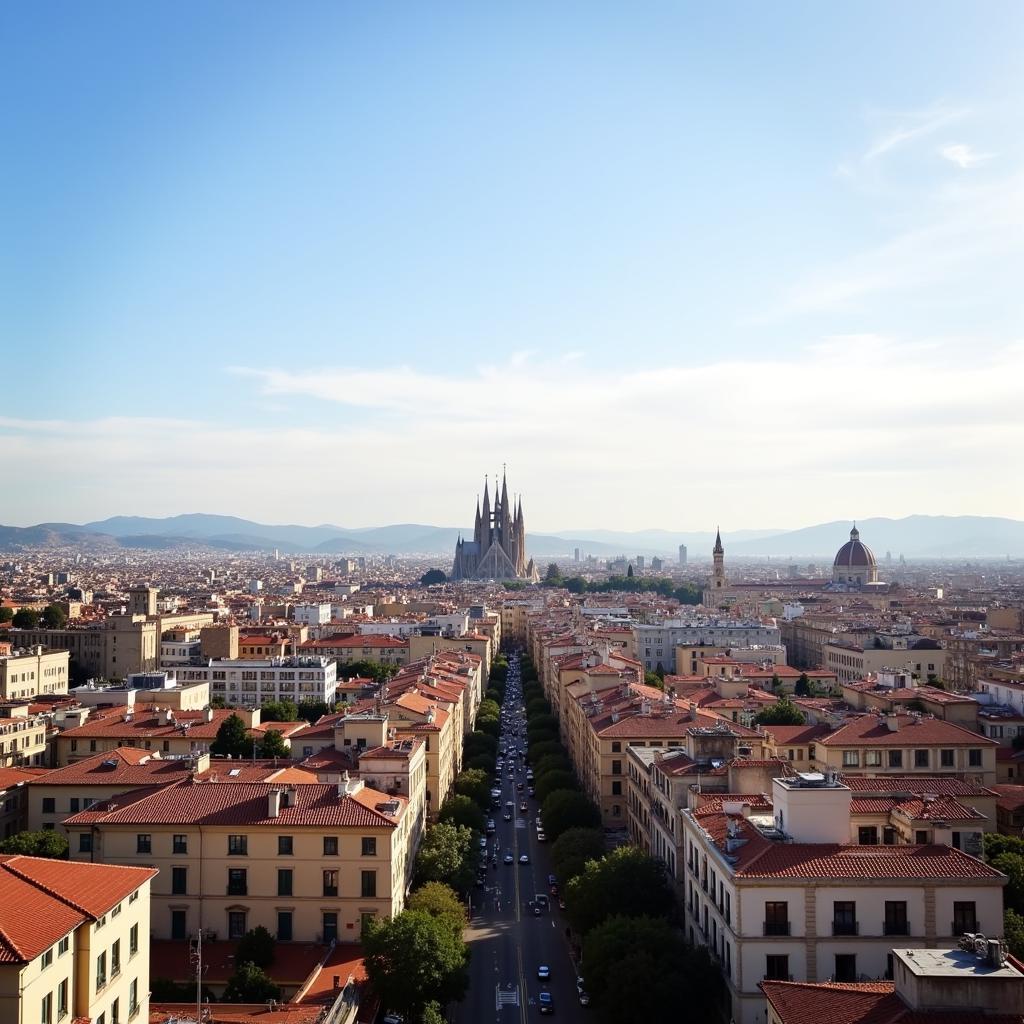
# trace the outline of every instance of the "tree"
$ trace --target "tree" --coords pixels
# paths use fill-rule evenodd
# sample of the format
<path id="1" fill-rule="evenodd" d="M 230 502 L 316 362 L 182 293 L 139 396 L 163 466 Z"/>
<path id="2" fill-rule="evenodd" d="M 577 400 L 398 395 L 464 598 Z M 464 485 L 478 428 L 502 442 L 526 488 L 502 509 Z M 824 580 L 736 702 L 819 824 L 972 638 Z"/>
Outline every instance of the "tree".
<path id="1" fill-rule="evenodd" d="M 266 974 L 263 969 L 251 962 L 242 962 L 228 981 L 222 1000 L 228 1003 L 264 1003 L 271 999 L 280 999 L 281 989 Z"/>
<path id="2" fill-rule="evenodd" d="M 562 580 L 562 574 L 557 564 L 553 562 L 548 564 L 544 579 L 545 584 L 557 586 L 561 584 Z"/>
<path id="3" fill-rule="evenodd" d="M 633 564 L 629 563 L 627 570 L 627 577 L 631 579 L 634 577 L 634 573 Z"/>
<path id="4" fill-rule="evenodd" d="M 267 759 L 276 758 L 290 758 L 290 749 L 281 733 L 277 730 L 269 729 L 264 732 L 263 737 L 259 745 L 259 756 Z"/>
<path id="5" fill-rule="evenodd" d="M 54 604 L 49 604 L 43 611 L 41 617 L 41 623 L 45 628 L 52 629 L 60 629 L 64 628 L 67 622 L 67 614 L 62 608 Z"/>
<path id="6" fill-rule="evenodd" d="M 605 845 L 603 830 L 596 828 L 571 828 L 564 832 L 551 846 L 551 860 L 553 868 L 563 887 L 573 878 L 582 873 L 588 861 L 598 859 L 604 855 Z"/>
<path id="7" fill-rule="evenodd" d="M 218 729 L 216 737 L 210 747 L 210 752 L 215 755 L 237 757 L 245 757 L 251 755 L 253 750 L 253 742 L 243 721 L 237 714 L 232 714 L 223 721 Z"/>
<path id="8" fill-rule="evenodd" d="M 789 698 L 784 696 L 758 714 L 755 718 L 755 723 L 762 725 L 801 725 L 805 723 L 805 716 L 793 703 Z"/>
<path id="9" fill-rule="evenodd" d="M 535 791 L 536 799 L 542 804 L 549 795 L 557 790 L 571 790 L 579 787 L 575 776 L 571 771 L 555 770 L 547 773 L 540 777 L 535 779 Z"/>
<path id="10" fill-rule="evenodd" d="M 469 922 L 465 906 L 455 891 L 441 882 L 429 882 L 412 892 L 407 900 L 406 909 L 413 911 L 422 911 L 448 924 L 459 937 Z"/>
<path id="11" fill-rule="evenodd" d="M 616 915 L 670 918 L 674 911 L 673 893 L 662 861 L 652 858 L 636 847 L 625 846 L 616 849 L 601 859 L 588 862 L 583 872 L 568 884 L 565 897 L 569 919 L 578 932 L 585 934 L 605 920 Z"/>
<path id="12" fill-rule="evenodd" d="M 796 696 L 806 697 L 811 695 L 811 691 L 810 682 L 806 672 L 803 672 L 799 677 L 795 685 L 794 691 Z"/>
<path id="13" fill-rule="evenodd" d="M 427 571 L 420 579 L 421 585 L 428 586 L 447 583 L 447 576 L 442 570 L 434 568 Z"/>
<path id="14" fill-rule="evenodd" d="M 375 919 L 369 922 L 363 933 L 362 942 L 365 967 L 370 984 L 385 1006 L 404 1015 L 407 1021 L 417 1021 L 427 1004 L 435 1000 L 442 1005 L 462 997 L 468 986 L 468 958 L 466 946 L 449 924 L 421 910 L 406 910 L 389 920 Z"/>
<path id="15" fill-rule="evenodd" d="M 14 616 L 14 611 L 12 608 L 5 606 L 0 606 L 0 623 L 10 623 Z"/>
<path id="16" fill-rule="evenodd" d="M 1016 837 L 993 832 L 984 834 L 983 841 L 984 859 L 990 864 L 994 858 L 1004 853 L 1012 853 L 1024 855 L 1024 839 Z"/>
<path id="17" fill-rule="evenodd" d="M 261 705 L 261 722 L 293 722 L 299 720 L 299 707 L 293 702 L 288 700 L 270 701 Z"/>
<path id="18" fill-rule="evenodd" d="M 530 744 L 527 749 L 527 756 L 531 765 L 538 764 L 543 757 L 552 754 L 560 754 L 567 757 L 567 753 L 563 745 L 556 739 L 547 739 Z"/>
<path id="19" fill-rule="evenodd" d="M 495 757 L 499 746 L 498 740 L 479 731 L 473 731 L 466 735 L 463 744 L 464 756 L 468 757 L 480 753 L 485 753 Z"/>
<path id="20" fill-rule="evenodd" d="M 182 1002 L 187 1003 L 194 1002 L 196 993 L 194 984 L 180 983 L 164 978 L 151 978 L 150 987 L 150 997 L 155 1002 Z"/>
<path id="21" fill-rule="evenodd" d="M 420 1020 L 420 1024 L 447 1024 L 447 1018 L 445 1017 L 440 1004 L 435 1001 L 430 1001 L 424 1007 Z"/>
<path id="22" fill-rule="evenodd" d="M 489 777 L 494 775 L 496 770 L 496 760 L 494 756 L 485 754 L 478 754 L 464 760 L 464 768 L 469 769 L 478 769 L 484 771 Z"/>
<path id="23" fill-rule="evenodd" d="M 539 781 L 550 772 L 573 772 L 574 766 L 566 753 L 553 753 L 545 755 L 536 762 L 534 769 L 535 780 Z"/>
<path id="24" fill-rule="evenodd" d="M 1024 917 L 1012 909 L 1007 909 L 1004 914 L 1004 926 L 1003 933 L 1011 954 L 1019 958 L 1024 954 Z"/>
<path id="25" fill-rule="evenodd" d="M 261 968 L 267 968 L 274 961 L 275 949 L 275 939 L 268 929 L 263 926 L 259 926 L 246 932 L 239 941 L 235 954 L 235 962 L 240 963 L 249 962 Z"/>
<path id="26" fill-rule="evenodd" d="M 36 629 L 40 620 L 40 613 L 34 609 L 22 608 L 13 615 L 12 624 L 15 628 L 24 629 Z"/>
<path id="27" fill-rule="evenodd" d="M 600 811 L 583 793 L 577 790 L 557 790 L 548 795 L 542 806 L 542 815 L 546 834 L 553 840 L 557 840 L 559 836 L 570 828 L 579 827 L 598 828 L 602 825 Z"/>
<path id="28" fill-rule="evenodd" d="M 1006 875 L 1008 880 L 1003 892 L 1004 906 L 1015 911 L 1019 914 L 1024 914 L 1024 857 L 1017 853 L 1009 852 L 1003 852 L 994 857 L 990 861 L 992 867 Z"/>
<path id="29" fill-rule="evenodd" d="M 499 705 L 496 701 L 489 699 L 483 699 L 478 709 L 478 717 L 499 718 L 500 720 L 501 709 Z"/>
<path id="30" fill-rule="evenodd" d="M 705 949 L 690 946 L 663 920 L 640 917 L 612 917 L 589 933 L 584 939 L 582 967 L 585 986 L 595 1003 L 601 1020 L 609 1024 L 626 1020 L 661 1020 L 667 1006 L 685 1007 L 687 1019 L 706 1021 L 718 1019 L 723 981 Z M 629 978 L 629 985 L 620 984 L 623 978 Z"/>
<path id="31" fill-rule="evenodd" d="M 469 796 L 456 794 L 449 797 L 441 806 L 438 817 L 438 821 L 464 827 L 477 832 L 483 832 L 485 821 L 484 811 L 480 807 L 478 803 Z"/>
<path id="32" fill-rule="evenodd" d="M 439 822 L 427 830 L 416 858 L 416 875 L 419 882 L 440 881 L 450 885 L 458 891 L 466 890 L 473 884 L 474 868 L 472 861 L 473 834 L 467 827 Z"/>
<path id="33" fill-rule="evenodd" d="M 454 780 L 454 790 L 456 794 L 467 796 L 474 800 L 482 809 L 486 809 L 490 804 L 490 795 L 491 783 L 488 774 L 480 769 L 469 769 L 461 772 Z"/>
<path id="34" fill-rule="evenodd" d="M 531 699 L 526 705 L 526 712 L 528 723 L 534 716 L 545 715 L 551 715 L 552 711 L 550 703 L 542 697 Z"/>
<path id="35" fill-rule="evenodd" d="M 0 854 L 17 854 L 55 859 L 68 859 L 69 844 L 67 838 L 57 831 L 42 830 L 44 831 L 25 831 L 14 835 L 0 842 Z"/>
<path id="36" fill-rule="evenodd" d="M 657 672 L 645 671 L 644 676 L 644 684 L 659 689 L 664 689 L 663 677 L 664 671 L 661 676 Z M 657 667 L 661 667 L 660 661 Z"/>
<path id="37" fill-rule="evenodd" d="M 559 724 L 557 718 L 551 714 L 541 714 L 533 716 L 528 722 L 527 729 L 528 735 L 541 731 L 553 731 L 557 733 Z"/>

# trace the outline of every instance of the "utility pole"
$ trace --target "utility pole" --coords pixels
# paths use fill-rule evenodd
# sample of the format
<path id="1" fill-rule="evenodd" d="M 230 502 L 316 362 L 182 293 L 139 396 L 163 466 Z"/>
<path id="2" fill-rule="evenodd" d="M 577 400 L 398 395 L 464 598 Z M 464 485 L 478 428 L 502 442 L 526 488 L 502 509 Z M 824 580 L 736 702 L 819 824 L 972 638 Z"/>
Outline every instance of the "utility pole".
<path id="1" fill-rule="evenodd" d="M 202 978 L 203 974 L 202 959 L 202 927 L 197 930 L 197 937 L 191 955 L 192 962 L 195 968 L 196 978 L 196 1018 L 197 1024 L 202 1024 Z"/>

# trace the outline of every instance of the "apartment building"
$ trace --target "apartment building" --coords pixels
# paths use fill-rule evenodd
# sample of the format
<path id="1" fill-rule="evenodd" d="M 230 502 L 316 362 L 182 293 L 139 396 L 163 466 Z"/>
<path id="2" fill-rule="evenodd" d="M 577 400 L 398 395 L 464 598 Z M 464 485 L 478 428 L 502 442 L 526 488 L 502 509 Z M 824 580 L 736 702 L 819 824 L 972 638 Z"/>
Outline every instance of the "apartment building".
<path id="1" fill-rule="evenodd" d="M 932 683 L 944 679 L 946 654 L 942 649 L 934 649 L 934 642 L 928 641 L 932 646 L 924 649 L 912 649 L 908 647 L 866 646 L 851 642 L 834 641 L 823 645 L 823 667 L 835 673 L 840 684 L 858 681 L 882 672 L 904 671 L 923 682 Z"/>
<path id="2" fill-rule="evenodd" d="M 450 793 L 456 776 L 462 768 L 462 732 L 457 728 L 454 716 L 435 700 L 422 693 L 406 692 L 382 705 L 382 710 L 386 712 L 398 739 L 420 739 L 424 741 L 427 768 L 426 811 L 429 819 L 435 817 L 444 801 Z"/>
<path id="3" fill-rule="evenodd" d="M 16 768 L 0 768 L 0 838 L 6 839 L 28 828 L 28 783 L 38 778 L 40 772 Z"/>
<path id="4" fill-rule="evenodd" d="M 199 929 L 234 940 L 256 926 L 265 926 L 279 941 L 324 942 L 356 940 L 367 918 L 393 916 L 405 906 L 417 838 L 406 798 L 372 790 L 360 780 L 344 779 L 341 783 L 300 785 L 190 780 L 153 790 L 144 788 L 97 805 L 66 820 L 73 862 L 141 864 L 160 870 L 153 887 L 152 935 L 161 939 L 184 939 Z"/>
<path id="5" fill-rule="evenodd" d="M 86 1020 L 98 1024 L 144 1024 L 149 1018 L 149 989 L 150 882 L 157 872 L 149 868 L 81 864 L 72 871 L 66 862 L 21 856 L 0 856 L 0 1019 L 8 1024 L 52 1024 Z"/>
<path id="6" fill-rule="evenodd" d="M 764 1020 L 761 980 L 833 981 L 842 982 L 893 977 L 892 944 L 952 948 L 965 931 L 999 935 L 1002 925 L 1004 876 L 981 861 L 949 846 L 928 845 L 865 847 L 848 844 L 851 790 L 830 776 L 813 773 L 772 780 L 772 813 L 756 813 L 738 801 L 682 813 L 686 853 L 686 927 L 690 940 L 708 946 L 723 971 L 736 1024 L 753 1024 Z"/>
<path id="7" fill-rule="evenodd" d="M 986 787 L 996 783 L 996 751 L 1000 745 L 997 741 L 950 722 L 913 713 L 882 715 L 867 714 L 857 717 L 814 742 L 814 752 L 818 768 L 840 772 L 864 772 L 872 774 L 892 774 L 953 775 Z"/>
<path id="8" fill-rule="evenodd" d="M 73 626 L 62 629 L 37 629 L 12 630 L 12 637 L 19 646 L 39 646 L 67 651 L 74 669 L 81 674 L 101 678 L 123 678 L 127 673 L 157 669 L 161 634 L 158 621 L 137 615 L 111 615 L 101 623 L 85 626 Z"/>
<path id="9" fill-rule="evenodd" d="M 326 636 L 304 642 L 298 646 L 298 654 L 331 659 L 339 665 L 350 665 L 354 663 L 368 661 L 390 666 L 402 666 L 410 660 L 409 640 L 387 635 L 356 635 Z"/>
<path id="10" fill-rule="evenodd" d="M 331 658 L 305 652 L 298 656 L 274 657 L 262 660 L 252 658 L 212 661 L 203 665 L 177 668 L 176 673 L 179 684 L 208 683 L 212 697 L 223 699 L 227 704 L 254 707 L 270 701 L 321 702 L 334 705 L 337 687 L 337 666 Z"/>
<path id="11" fill-rule="evenodd" d="M 0 717 L 0 768 L 23 768 L 31 766 L 44 766 L 50 764 L 50 757 L 47 745 L 47 725 L 44 716 L 29 713 L 27 704 L 7 707 L 5 717 Z"/>
<path id="12" fill-rule="evenodd" d="M 23 648 L 16 648 L 5 654 L 0 654 L 0 699 L 5 701 L 30 700 L 40 695 L 58 695 L 67 693 L 69 684 L 69 666 L 70 654 L 66 651 L 36 645 Z"/>
<path id="13" fill-rule="evenodd" d="M 781 644 L 781 635 L 778 627 L 753 620 L 744 621 L 713 618 L 696 618 L 692 620 L 674 619 L 656 623 L 638 623 L 633 626 L 635 655 L 647 671 L 663 670 L 672 671 L 676 664 L 675 648 L 705 645 L 724 648 L 777 647 Z"/>
<path id="14" fill-rule="evenodd" d="M 460 651 L 473 654 L 481 659 L 483 677 L 482 682 L 485 689 L 489 678 L 490 667 L 497 650 L 489 635 L 477 632 L 468 632 L 457 635 L 450 635 L 434 630 L 424 630 L 419 634 L 408 637 L 408 660 L 416 661 L 442 651 Z"/>

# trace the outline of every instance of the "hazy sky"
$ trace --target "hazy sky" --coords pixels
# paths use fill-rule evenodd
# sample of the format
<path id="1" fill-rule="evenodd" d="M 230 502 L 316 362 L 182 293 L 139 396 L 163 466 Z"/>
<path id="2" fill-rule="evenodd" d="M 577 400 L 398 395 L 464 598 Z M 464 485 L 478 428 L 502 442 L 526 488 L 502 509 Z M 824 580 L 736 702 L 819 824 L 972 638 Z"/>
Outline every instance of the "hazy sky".
<path id="1" fill-rule="evenodd" d="M 914 512 L 1024 515 L 1024 4 L 1013 2 L 702 3 L 152 2 L 8 3 L 0 6 L 0 329 L 5 388 L 0 413 L 0 523 L 202 511 L 304 523 L 469 522 L 482 477 L 506 463 L 532 529 L 774 527 Z"/>

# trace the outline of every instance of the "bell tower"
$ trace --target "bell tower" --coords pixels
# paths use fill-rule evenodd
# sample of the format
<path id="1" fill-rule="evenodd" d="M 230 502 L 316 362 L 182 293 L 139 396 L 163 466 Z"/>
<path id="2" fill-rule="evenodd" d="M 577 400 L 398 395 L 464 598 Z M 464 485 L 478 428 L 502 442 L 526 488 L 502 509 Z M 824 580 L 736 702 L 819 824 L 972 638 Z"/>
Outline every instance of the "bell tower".
<path id="1" fill-rule="evenodd" d="M 725 589 L 727 585 L 727 581 L 724 564 L 724 548 L 722 544 L 719 528 L 716 534 L 716 539 L 713 551 L 713 589 L 718 590 Z"/>

